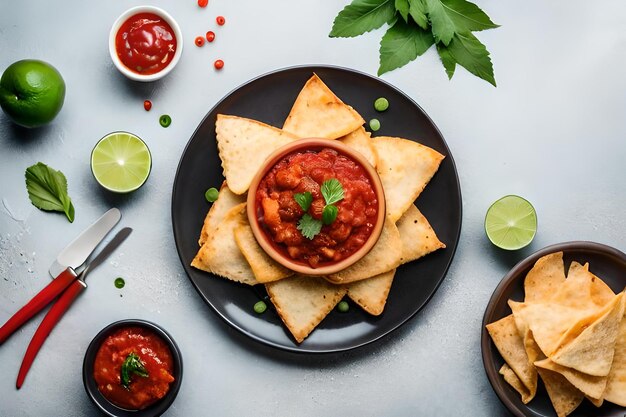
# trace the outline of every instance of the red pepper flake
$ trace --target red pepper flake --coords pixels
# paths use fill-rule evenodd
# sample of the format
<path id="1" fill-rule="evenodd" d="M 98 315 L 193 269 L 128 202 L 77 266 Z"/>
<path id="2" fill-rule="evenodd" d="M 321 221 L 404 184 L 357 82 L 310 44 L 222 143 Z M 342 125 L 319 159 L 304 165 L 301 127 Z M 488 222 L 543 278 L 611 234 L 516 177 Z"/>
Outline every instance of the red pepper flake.
<path id="1" fill-rule="evenodd" d="M 152 102 L 149 100 L 145 100 L 143 106 L 144 104 L 144 109 L 149 112 L 152 107 Z"/>
<path id="2" fill-rule="evenodd" d="M 213 42 L 215 38 L 215 33 L 212 31 L 208 31 L 206 34 L 206 38 L 208 42 Z"/>
<path id="3" fill-rule="evenodd" d="M 216 19 L 217 24 L 221 26 L 225 24 L 225 18 L 222 16 L 218 16 Z"/>
<path id="4" fill-rule="evenodd" d="M 208 4 L 208 0 L 198 0 L 197 2 L 199 7 L 205 8 Z"/>
<path id="5" fill-rule="evenodd" d="M 224 66 L 224 61 L 220 59 L 219 59 L 214 62 L 214 66 L 217 70 L 221 70 Z"/>
<path id="6" fill-rule="evenodd" d="M 195 45 L 198 47 L 202 47 L 204 45 L 205 41 L 203 37 L 199 36 L 195 38 Z"/>

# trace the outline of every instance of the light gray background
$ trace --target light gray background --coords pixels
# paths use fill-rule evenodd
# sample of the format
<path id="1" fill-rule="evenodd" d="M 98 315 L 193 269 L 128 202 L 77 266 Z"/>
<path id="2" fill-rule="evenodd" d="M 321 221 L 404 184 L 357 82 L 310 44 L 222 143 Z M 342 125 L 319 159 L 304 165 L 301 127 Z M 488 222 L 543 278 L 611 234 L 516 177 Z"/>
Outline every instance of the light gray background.
<path id="1" fill-rule="evenodd" d="M 118 206 L 123 212 L 122 224 L 136 229 L 126 243 L 88 279 L 89 287 L 50 335 L 19 392 L 13 384 L 25 349 L 42 316 L 36 318 L 0 347 L 0 416 L 84 416 L 98 413 L 83 391 L 81 369 L 84 351 L 92 337 L 107 324 L 122 318 L 143 318 L 162 324 L 175 338 L 184 354 L 185 374 L 181 392 L 167 415 L 174 416 L 318 416 L 322 415 L 365 416 L 507 416 L 485 377 L 480 355 L 479 338 L 483 311 L 496 284 L 517 261 L 546 245 L 571 240 L 592 240 L 626 250 L 626 123 L 626 4 L 622 1 L 478 1 L 500 28 L 477 34 L 492 54 L 498 87 L 494 88 L 460 68 L 449 82 L 434 49 L 415 62 L 382 76 L 418 102 L 440 128 L 456 161 L 463 193 L 463 227 L 458 251 L 446 279 L 427 307 L 400 329 L 375 344 L 348 353 L 320 356 L 286 354 L 253 342 L 226 326 L 202 301 L 183 271 L 175 250 L 170 219 L 171 189 L 178 161 L 189 138 L 207 111 L 223 96 L 252 77 L 283 67 L 305 64 L 334 64 L 376 74 L 381 29 L 354 39 L 331 39 L 327 36 L 335 16 L 349 1 L 210 0 L 209 8 L 199 9 L 194 0 L 152 2 L 168 10 L 180 23 L 185 37 L 184 53 L 177 69 L 162 81 L 144 85 L 125 80 L 112 65 L 107 50 L 108 31 L 119 14 L 139 1 L 41 1 L 13 2 L 2 0 L 0 7 L 0 70 L 23 58 L 39 58 L 54 64 L 65 77 L 68 92 L 63 110 L 50 126 L 34 130 L 17 129 L 0 113 L 0 323 L 5 321 L 50 280 L 46 271 L 60 249 L 109 207 Z M 135 194 L 119 197 L 100 190 L 89 169 L 89 153 L 98 139 L 114 130 L 130 130 L 146 140 L 153 154 L 153 171 L 146 185 Z M 533 243 L 524 250 L 507 254 L 492 247 L 483 233 L 483 218 L 491 202 L 508 193 L 526 196 L 537 208 L 540 229 Z M 40 160 L 66 173 L 77 219 L 70 225 L 63 215 L 40 212 L 29 203 L 24 183 L 24 169 Z M 211 28 L 217 33 L 216 41 L 199 49 L 192 42 Z M 159 127 L 158 116 L 168 112 L 174 121 L 168 129 Z M 127 284 L 121 291 L 112 286 L 115 276 L 125 277 Z M 211 65 L 219 57 L 227 63 L 219 73 Z M 215 16 L 225 15 L 227 24 L 216 29 Z M 153 100 L 152 112 L 143 111 L 143 99 Z"/>

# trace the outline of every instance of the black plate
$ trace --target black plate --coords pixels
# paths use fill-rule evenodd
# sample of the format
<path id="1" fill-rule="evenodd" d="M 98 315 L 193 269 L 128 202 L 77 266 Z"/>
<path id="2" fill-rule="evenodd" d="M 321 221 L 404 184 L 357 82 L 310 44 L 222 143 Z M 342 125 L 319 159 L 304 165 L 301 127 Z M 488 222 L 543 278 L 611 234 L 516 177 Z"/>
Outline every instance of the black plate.
<path id="1" fill-rule="evenodd" d="M 452 156 L 441 134 L 422 109 L 401 91 L 377 78 L 348 69 L 324 66 L 306 66 L 281 70 L 264 75 L 250 81 L 227 95 L 208 113 L 192 136 L 181 158 L 173 187 L 172 204 L 172 218 L 175 243 L 184 268 L 199 293 L 227 323 L 254 339 L 274 347 L 299 352 L 335 352 L 358 347 L 378 339 L 403 324 L 427 303 L 445 276 L 456 249 L 461 227 L 461 198 L 459 182 Z M 378 317 L 370 316 L 353 304 L 348 314 L 332 311 L 302 344 L 297 345 L 273 309 L 259 316 L 253 312 L 253 305 L 266 295 L 261 286 L 250 287 L 223 279 L 190 267 L 190 263 L 198 250 L 197 240 L 209 205 L 204 198 L 205 190 L 210 187 L 219 187 L 223 180 L 215 135 L 215 121 L 218 113 L 235 115 L 255 119 L 274 126 L 282 126 L 299 92 L 314 71 L 341 99 L 355 108 L 365 119 L 378 118 L 382 126 L 377 135 L 398 136 L 416 140 L 435 149 L 446 156 L 437 173 L 416 203 L 447 247 L 398 269 L 384 313 Z M 377 113 L 373 107 L 374 100 L 382 95 L 390 101 L 390 109 L 383 113 Z"/>
<path id="2" fill-rule="evenodd" d="M 538 251 L 517 264 L 502 280 L 495 290 L 484 314 L 481 339 L 482 358 L 489 381 L 503 404 L 515 415 L 521 417 L 552 417 L 556 416 L 544 386 L 540 380 L 536 396 L 529 404 L 523 404 L 518 393 L 506 383 L 498 372 L 504 361 L 491 340 L 485 326 L 512 313 L 507 303 L 508 299 L 523 301 L 524 295 L 523 283 L 526 275 L 538 259 L 550 253 L 562 251 L 566 273 L 571 262 L 576 261 L 582 264 L 589 261 L 589 270 L 604 281 L 616 293 L 624 290 L 626 273 L 626 254 L 609 246 L 591 242 L 578 241 L 552 245 Z M 608 417 L 624 417 L 626 409 L 607 402 L 598 409 L 585 399 L 582 404 L 569 417 L 585 417 L 589 416 Z"/>

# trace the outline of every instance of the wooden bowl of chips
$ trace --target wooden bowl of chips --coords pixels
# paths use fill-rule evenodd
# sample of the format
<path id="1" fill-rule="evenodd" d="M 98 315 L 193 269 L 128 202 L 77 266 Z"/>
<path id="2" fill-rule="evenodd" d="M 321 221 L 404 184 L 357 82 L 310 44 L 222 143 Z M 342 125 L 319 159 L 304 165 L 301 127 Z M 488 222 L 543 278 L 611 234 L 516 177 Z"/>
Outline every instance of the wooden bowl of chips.
<path id="1" fill-rule="evenodd" d="M 345 269 L 366 255 L 379 239 L 385 222 L 386 206 L 382 183 L 375 169 L 360 153 L 337 141 L 317 138 L 308 138 L 294 141 L 278 149 L 270 155 L 252 180 L 247 197 L 247 216 L 255 238 L 264 251 L 274 260 L 290 270 L 307 275 L 329 275 Z M 286 212 L 290 221 L 284 221 Z"/>

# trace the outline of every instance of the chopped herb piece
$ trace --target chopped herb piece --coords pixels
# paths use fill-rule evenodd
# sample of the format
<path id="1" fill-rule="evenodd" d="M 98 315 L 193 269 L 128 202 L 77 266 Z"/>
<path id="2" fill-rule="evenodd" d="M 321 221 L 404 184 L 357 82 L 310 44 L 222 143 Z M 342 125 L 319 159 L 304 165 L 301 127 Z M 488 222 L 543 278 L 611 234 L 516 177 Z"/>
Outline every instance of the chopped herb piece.
<path id="1" fill-rule="evenodd" d="M 312 240 L 316 235 L 320 233 L 322 225 L 321 221 L 313 218 L 309 213 L 305 213 L 298 223 L 297 229 L 301 231 L 302 235 L 307 239 Z"/>
<path id="2" fill-rule="evenodd" d="M 130 353 L 126 358 L 123 363 L 121 369 L 121 384 L 124 388 L 129 389 L 130 387 L 131 374 L 135 374 L 141 377 L 148 377 L 149 375 L 146 369 L 140 359 L 138 355 L 134 353 Z"/>
<path id="3" fill-rule="evenodd" d="M 303 193 L 298 193 L 294 194 L 294 198 L 295 200 L 302 209 L 304 212 L 308 211 L 310 207 L 313 200 L 313 195 L 309 192 L 307 191 Z"/>
<path id="4" fill-rule="evenodd" d="M 336 219 L 338 213 L 338 209 L 336 206 L 332 205 L 328 205 L 324 207 L 322 215 L 322 221 L 324 225 L 329 225 L 333 223 Z"/>
<path id="5" fill-rule="evenodd" d="M 331 179 L 324 181 L 321 187 L 321 192 L 324 198 L 327 205 L 335 204 L 344 198 L 344 191 L 342 186 L 340 182 L 335 178 L 331 178 Z"/>

